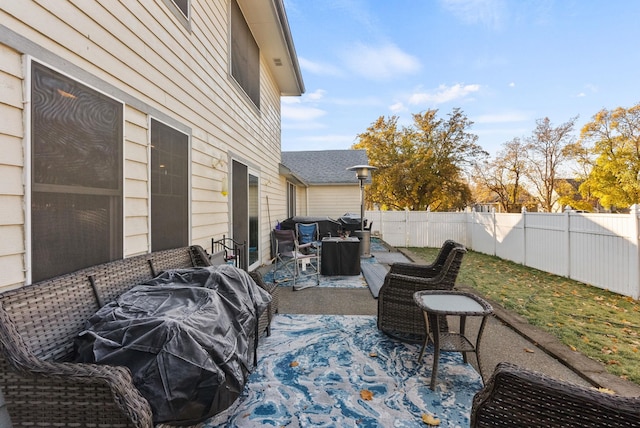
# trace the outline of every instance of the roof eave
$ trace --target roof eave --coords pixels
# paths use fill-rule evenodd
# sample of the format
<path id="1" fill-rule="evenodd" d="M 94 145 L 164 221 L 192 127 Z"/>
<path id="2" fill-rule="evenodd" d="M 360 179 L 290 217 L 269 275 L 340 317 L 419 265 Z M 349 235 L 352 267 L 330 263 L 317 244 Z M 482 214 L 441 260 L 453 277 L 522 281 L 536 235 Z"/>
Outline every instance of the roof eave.
<path id="1" fill-rule="evenodd" d="M 305 88 L 283 2 L 282 0 L 237 0 L 246 21 L 265 59 L 268 66 L 276 80 L 279 87 L 281 96 L 300 96 L 305 92 Z"/>
<path id="2" fill-rule="evenodd" d="M 294 184 L 299 185 L 306 187 L 310 186 L 309 185 L 309 184 L 302 179 L 302 178 L 297 175 L 290 169 L 286 166 L 280 162 L 279 167 L 279 174 L 283 176 Z"/>

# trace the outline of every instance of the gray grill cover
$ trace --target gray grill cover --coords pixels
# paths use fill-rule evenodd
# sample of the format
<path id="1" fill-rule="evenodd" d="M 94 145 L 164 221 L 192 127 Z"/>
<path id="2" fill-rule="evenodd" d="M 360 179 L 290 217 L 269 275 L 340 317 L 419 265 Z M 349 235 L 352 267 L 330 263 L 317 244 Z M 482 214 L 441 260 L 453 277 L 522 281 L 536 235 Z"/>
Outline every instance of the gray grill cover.
<path id="1" fill-rule="evenodd" d="M 193 424 L 218 413 L 232 404 L 242 391 L 252 364 L 252 351 L 258 317 L 266 308 L 271 299 L 270 295 L 256 284 L 247 273 L 227 264 L 213 267 L 167 271 L 149 282 L 136 286 L 99 310 L 88 322 L 86 328 L 77 339 L 77 361 L 126 366 L 132 371 L 135 385 L 151 404 L 155 423 L 170 422 L 181 424 Z"/>

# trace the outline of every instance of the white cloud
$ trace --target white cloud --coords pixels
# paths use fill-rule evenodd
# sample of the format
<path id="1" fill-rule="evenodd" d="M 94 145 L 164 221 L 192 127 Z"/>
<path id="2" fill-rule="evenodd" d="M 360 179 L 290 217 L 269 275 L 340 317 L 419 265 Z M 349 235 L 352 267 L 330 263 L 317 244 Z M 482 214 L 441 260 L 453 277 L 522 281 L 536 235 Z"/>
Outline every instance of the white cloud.
<path id="1" fill-rule="evenodd" d="M 379 46 L 366 45 L 362 43 L 357 43 L 344 53 L 344 61 L 352 73 L 359 75 L 372 80 L 385 80 L 397 77 L 401 75 L 412 74 L 418 72 L 421 68 L 421 64 L 417 58 L 403 51 L 394 44 L 387 44 Z"/>
<path id="2" fill-rule="evenodd" d="M 308 72 L 318 75 L 340 77 L 345 74 L 336 66 L 330 64 L 326 64 L 312 61 L 302 57 L 298 57 L 298 61 L 301 69 Z"/>
<path id="3" fill-rule="evenodd" d="M 585 84 L 584 86 L 586 89 L 586 91 L 582 91 L 577 94 L 576 97 L 580 97 L 579 98 L 588 96 L 588 94 L 598 93 L 599 89 L 598 86 L 588 83 L 590 84 Z"/>
<path id="4" fill-rule="evenodd" d="M 423 92 L 415 93 L 409 97 L 409 104 L 413 105 L 430 103 L 435 104 L 440 104 L 451 101 L 467 97 L 467 96 L 480 90 L 480 85 L 476 84 L 467 85 L 457 84 L 452 86 L 440 85 L 435 91 L 429 92 Z"/>
<path id="5" fill-rule="evenodd" d="M 286 104 L 291 105 L 300 104 L 301 102 L 301 97 L 297 96 L 284 96 L 282 97 L 281 98 L 281 104 Z"/>
<path id="6" fill-rule="evenodd" d="M 507 85 L 510 87 L 512 87 L 512 88 L 516 86 L 515 82 L 511 82 Z"/>
<path id="7" fill-rule="evenodd" d="M 326 111 L 313 107 L 304 106 L 300 104 L 281 104 L 281 115 L 283 119 L 299 121 L 311 121 L 326 115 Z"/>
<path id="8" fill-rule="evenodd" d="M 463 22 L 470 24 L 480 24 L 492 29 L 501 29 L 506 21 L 507 5 L 504 0 L 441 0 L 442 6 Z"/>
<path id="9" fill-rule="evenodd" d="M 322 89 L 318 89 L 313 92 L 306 94 L 305 97 L 309 99 L 314 101 L 319 100 L 323 98 L 327 92 Z"/>
<path id="10" fill-rule="evenodd" d="M 357 141 L 357 135 L 325 134 L 327 135 L 306 136 L 288 140 L 283 142 L 282 149 L 283 151 L 304 150 L 320 150 L 343 149 L 349 147 Z"/>
<path id="11" fill-rule="evenodd" d="M 389 110 L 395 113 L 407 111 L 407 109 L 405 105 L 401 102 L 397 102 L 389 106 Z"/>
<path id="12" fill-rule="evenodd" d="M 491 114 L 479 115 L 472 118 L 473 122 L 478 124 L 493 123 L 505 123 L 520 122 L 529 120 L 529 116 L 525 113 L 521 112 L 507 112 L 505 113 Z"/>

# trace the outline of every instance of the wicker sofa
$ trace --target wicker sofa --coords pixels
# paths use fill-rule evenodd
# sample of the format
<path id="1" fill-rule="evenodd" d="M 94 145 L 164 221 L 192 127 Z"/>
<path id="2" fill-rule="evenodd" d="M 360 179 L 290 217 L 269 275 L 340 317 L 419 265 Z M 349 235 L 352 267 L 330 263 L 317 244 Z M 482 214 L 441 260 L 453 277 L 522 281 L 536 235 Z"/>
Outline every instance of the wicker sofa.
<path id="1" fill-rule="evenodd" d="M 474 396 L 472 407 L 470 428 L 509 427 L 552 427 L 556 428 L 591 427 L 595 428 L 632 427 L 640 427 L 640 399 L 612 395 L 593 389 L 554 379 L 540 373 L 521 368 L 513 364 L 504 362 L 498 364 L 492 376 L 481 391 Z"/>
<path id="2" fill-rule="evenodd" d="M 167 270 L 211 265 L 209 257 L 200 245 L 160 251 L 102 264 L 0 294 L 0 383 L 10 417 L 14 426 L 39 426 L 43 424 L 50 426 L 151 427 L 153 423 L 151 406 L 133 385 L 131 373 L 128 368 L 105 365 L 71 363 L 74 357 L 74 340 L 84 327 L 85 321 L 101 307 L 135 285 L 151 279 L 161 272 Z M 257 337 L 268 330 L 270 320 L 277 308 L 277 299 L 272 299 L 272 305 L 260 318 L 254 344 L 257 345 Z"/>

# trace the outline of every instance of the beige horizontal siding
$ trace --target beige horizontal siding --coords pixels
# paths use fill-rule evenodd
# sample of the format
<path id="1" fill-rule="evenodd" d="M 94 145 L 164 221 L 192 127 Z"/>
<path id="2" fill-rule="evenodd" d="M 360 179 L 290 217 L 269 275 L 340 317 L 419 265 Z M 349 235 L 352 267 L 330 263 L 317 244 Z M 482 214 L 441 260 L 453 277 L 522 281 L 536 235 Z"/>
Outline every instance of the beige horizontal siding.
<path id="1" fill-rule="evenodd" d="M 149 191 L 148 124 L 151 116 L 190 135 L 191 242 L 207 246 L 211 237 L 229 233 L 229 197 L 221 194 L 222 181 L 229 171 L 227 152 L 239 154 L 252 170 L 259 171 L 261 182 L 260 213 L 262 217 L 261 248 L 268 248 L 270 230 L 278 219 L 283 220 L 286 212 L 283 181 L 278 172 L 280 157 L 280 92 L 262 57 L 261 69 L 261 107 L 256 109 L 228 73 L 228 1 L 193 2 L 190 33 L 162 2 L 100 0 L 92 1 L 45 2 L 22 0 L 4 4 L 0 13 L 0 23 L 34 43 L 33 58 L 124 102 L 124 252 L 128 256 L 149 250 Z M 10 194 L 23 195 L 24 118 L 22 113 L 23 53 L 0 43 L 0 140 L 4 151 L 0 155 L 0 174 L 9 176 L 8 184 L 0 184 L 0 195 Z M 24 236 L 10 245 L 21 258 L 25 248 Z M 10 218 L 22 218 L 23 198 L 20 204 L 12 204 Z M 23 280 L 24 263 L 13 267 Z M 215 161 L 222 157 L 225 162 L 214 167 Z M 8 137 L 15 138 L 7 145 Z"/>
<path id="2" fill-rule="evenodd" d="M 124 211 L 125 215 L 124 230 L 124 256 L 126 257 L 148 252 L 150 239 L 149 234 L 149 174 L 150 168 L 148 150 L 148 129 L 149 117 L 131 106 L 125 106 L 125 124 L 124 131 L 125 135 L 124 152 L 125 161 L 124 168 L 125 179 L 124 186 Z"/>
<path id="3" fill-rule="evenodd" d="M 25 272 L 26 268 L 24 255 L 26 250 L 25 234 L 24 189 L 24 151 L 23 142 L 24 132 L 22 79 L 23 78 L 22 56 L 14 50 L 0 44 L 0 148 L 0 206 L 0 264 L 0 289 L 14 288 L 24 283 L 26 278 Z"/>
<path id="4" fill-rule="evenodd" d="M 359 188 L 356 184 L 355 186 L 312 186 L 308 188 L 309 196 L 309 215 L 314 216 L 328 216 L 333 218 L 337 218 L 347 213 L 360 213 L 361 208 L 360 203 L 360 192 Z"/>

